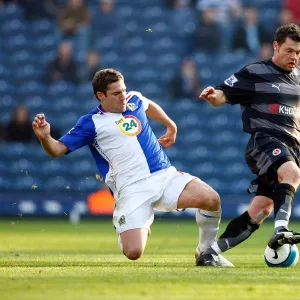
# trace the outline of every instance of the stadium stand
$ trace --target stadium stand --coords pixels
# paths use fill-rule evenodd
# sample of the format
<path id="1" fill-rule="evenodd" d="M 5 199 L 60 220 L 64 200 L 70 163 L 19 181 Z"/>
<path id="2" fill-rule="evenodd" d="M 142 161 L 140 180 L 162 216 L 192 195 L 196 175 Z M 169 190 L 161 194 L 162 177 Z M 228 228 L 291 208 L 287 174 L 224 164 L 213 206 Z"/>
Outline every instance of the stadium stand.
<path id="1" fill-rule="evenodd" d="M 91 49 L 100 52 L 102 67 L 118 68 L 125 76 L 128 90 L 139 90 L 149 98 L 157 101 L 178 124 L 178 139 L 176 144 L 166 151 L 173 163 L 178 168 L 201 177 L 219 191 L 222 197 L 228 195 L 244 195 L 248 183 L 252 176 L 244 161 L 244 149 L 248 137 L 241 129 L 241 122 L 239 116 L 239 107 L 226 106 L 214 109 L 204 102 L 185 98 L 169 101 L 167 97 L 170 80 L 175 74 L 183 58 L 188 55 L 194 59 L 202 85 L 214 85 L 228 77 L 232 72 L 255 58 L 241 50 L 216 53 L 198 52 L 193 45 L 193 37 L 198 27 L 199 12 L 194 8 L 189 7 L 180 10 L 168 8 L 163 0 L 115 0 L 114 10 L 118 20 L 117 29 L 106 33 L 101 30 L 101 19 L 92 30 L 91 39 Z M 21 6 L 12 3 L 0 8 L 0 123 L 7 123 L 15 107 L 21 103 L 28 107 L 32 118 L 37 112 L 44 112 L 50 121 L 64 134 L 73 126 L 79 116 L 88 112 L 97 105 L 90 83 L 71 84 L 61 81 L 48 85 L 44 80 L 47 63 L 55 57 L 57 46 L 59 42 L 56 38 L 56 20 L 43 18 L 30 21 L 26 20 Z M 0 196 L 11 191 L 26 192 L 32 190 L 32 186 L 37 185 L 40 192 L 59 193 L 69 185 L 73 190 L 86 194 L 99 188 L 99 181 L 95 180 L 96 169 L 87 148 L 68 156 L 55 160 L 47 156 L 36 141 L 28 144 L 0 141 Z M 258 7 L 261 17 L 259 22 L 271 32 L 282 5 L 282 0 L 242 0 L 243 5 L 254 5 Z M 151 122 L 157 136 L 165 130 L 158 124 Z M 98 5 L 99 0 L 88 0 L 88 4 L 93 12 Z M 78 64 L 84 63 L 83 58 L 76 56 Z"/>

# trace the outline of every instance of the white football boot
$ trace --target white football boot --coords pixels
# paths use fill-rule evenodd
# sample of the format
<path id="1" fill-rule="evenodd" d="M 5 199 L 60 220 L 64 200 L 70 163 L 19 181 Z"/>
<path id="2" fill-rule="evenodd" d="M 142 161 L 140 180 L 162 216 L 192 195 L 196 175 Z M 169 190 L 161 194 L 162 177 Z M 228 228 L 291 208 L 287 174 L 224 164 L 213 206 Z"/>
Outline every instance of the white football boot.
<path id="1" fill-rule="evenodd" d="M 234 267 L 234 265 L 228 260 L 223 256 L 220 253 L 217 257 L 216 261 L 216 265 L 219 267 Z M 195 259 L 197 259 L 197 258 L 202 251 L 197 247 L 196 250 L 195 255 Z"/>

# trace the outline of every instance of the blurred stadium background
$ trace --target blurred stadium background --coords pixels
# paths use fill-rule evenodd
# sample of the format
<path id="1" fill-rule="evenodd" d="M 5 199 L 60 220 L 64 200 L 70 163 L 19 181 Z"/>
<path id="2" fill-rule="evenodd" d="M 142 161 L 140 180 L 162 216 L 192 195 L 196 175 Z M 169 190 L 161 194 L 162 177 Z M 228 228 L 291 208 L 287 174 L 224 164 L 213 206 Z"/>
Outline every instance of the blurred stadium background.
<path id="1" fill-rule="evenodd" d="M 79 116 L 87 113 L 98 104 L 93 95 L 91 84 L 91 72 L 98 68 L 116 68 L 124 74 L 128 90 L 138 90 L 161 105 L 178 124 L 178 136 L 176 144 L 166 151 L 173 164 L 179 169 L 197 175 L 217 190 L 222 195 L 223 217 L 233 217 L 245 209 L 251 198 L 246 192 L 249 182 L 253 178 L 244 161 L 244 149 L 249 136 L 242 132 L 239 107 L 226 105 L 220 108 L 213 108 L 196 97 L 201 88 L 221 82 L 242 66 L 255 60 L 267 58 L 273 54 L 271 46 L 274 31 L 278 25 L 293 21 L 299 23 L 299 11 L 292 6 L 298 1 L 268 0 L 173 0 L 133 0 L 43 1 L 39 0 L 9 1 L 0 0 L 0 116 L 1 128 L 0 151 L 0 216 L 11 215 L 60 216 L 69 217 L 75 222 L 81 215 L 110 214 L 113 204 L 107 197 L 104 186 L 97 178 L 97 169 L 87 147 L 70 155 L 54 160 L 46 155 L 36 139 L 29 133 L 32 119 L 36 113 L 44 112 L 53 127 L 53 134 L 59 137 L 72 128 Z M 85 6 L 85 15 L 80 23 L 63 28 L 63 8 L 71 3 Z M 70 42 L 61 55 L 66 62 L 56 60 L 58 49 L 64 39 Z M 299 195 L 294 203 L 293 218 L 300 218 Z M 164 128 L 156 123 L 151 123 L 157 136 L 163 133 Z M 25 119 L 17 120 L 15 109 L 25 110 Z M 190 215 L 190 210 L 177 215 Z M 30 115 L 26 121 L 26 109 Z"/>

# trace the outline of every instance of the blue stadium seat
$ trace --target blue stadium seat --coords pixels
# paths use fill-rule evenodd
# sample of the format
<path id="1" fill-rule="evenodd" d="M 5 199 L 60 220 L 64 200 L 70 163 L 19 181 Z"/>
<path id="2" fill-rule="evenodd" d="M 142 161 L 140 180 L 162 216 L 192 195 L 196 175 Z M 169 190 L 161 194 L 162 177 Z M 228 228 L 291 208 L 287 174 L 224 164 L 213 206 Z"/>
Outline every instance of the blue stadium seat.
<path id="1" fill-rule="evenodd" d="M 44 180 L 43 187 L 44 190 L 47 191 L 53 192 L 54 191 L 59 191 L 71 189 L 71 187 L 73 188 L 71 184 L 71 180 L 66 177 L 59 175 L 55 176 L 51 176 Z"/>
<path id="2" fill-rule="evenodd" d="M 55 119 L 55 123 L 57 127 L 62 129 L 65 132 L 69 131 L 72 127 L 74 127 L 78 120 L 80 116 L 76 113 L 72 112 L 65 111 L 67 112 L 61 112 L 61 114 L 57 115 L 56 114 L 57 118 Z"/>
<path id="3" fill-rule="evenodd" d="M 17 91 L 17 92 L 20 97 L 21 98 L 25 97 L 44 96 L 45 94 L 45 87 L 41 83 L 34 80 L 32 81 L 27 81 L 22 83 L 19 87 Z"/>
<path id="4" fill-rule="evenodd" d="M 14 52 L 13 53 L 11 57 L 10 61 L 16 69 L 17 68 L 21 66 L 19 65 L 27 64 L 29 63 L 34 64 L 36 63 L 35 58 L 31 53 L 30 51 L 24 49 L 20 50 L 21 49 L 16 49 L 12 51 Z"/>
<path id="5" fill-rule="evenodd" d="M 4 95 L 5 94 L 10 95 L 14 93 L 15 89 L 13 85 L 9 82 L 6 80 L 0 80 L 0 95 Z"/>
<path id="6" fill-rule="evenodd" d="M 117 39 L 112 35 L 106 35 L 100 34 L 102 35 L 97 36 L 93 42 L 94 47 L 98 50 L 100 50 L 100 54 L 104 52 L 105 51 L 111 51 L 112 49 L 117 50 L 119 45 L 118 39 Z M 123 45 L 125 46 L 124 47 L 128 45 L 127 43 Z"/>
<path id="7" fill-rule="evenodd" d="M 67 96 L 72 97 L 72 96 L 74 93 L 74 89 L 76 89 L 76 86 L 73 84 L 69 82 L 61 80 L 53 83 L 48 87 L 48 96 L 51 97 L 55 98 Z"/>
<path id="8" fill-rule="evenodd" d="M 133 13 L 133 11 L 134 7 L 130 5 L 119 5 L 121 6 L 117 6 L 116 9 L 118 15 L 125 19 L 127 18 L 130 19 Z"/>
<path id="9" fill-rule="evenodd" d="M 90 159 L 81 159 L 81 160 L 71 166 L 70 167 L 72 174 L 74 174 L 76 176 L 80 175 L 83 176 L 93 176 L 97 173 L 94 172 L 96 171 L 94 167 L 93 161 Z"/>
<path id="10" fill-rule="evenodd" d="M 113 66 L 113 65 L 118 63 L 120 59 L 119 55 L 118 54 L 118 53 L 112 51 L 107 53 L 102 53 L 101 57 L 103 64 L 109 66 Z"/>
<path id="11" fill-rule="evenodd" d="M 207 67 L 212 65 L 210 64 L 214 64 L 214 59 L 212 54 L 207 52 L 199 51 L 195 51 L 193 57 L 196 63 L 199 67 Z"/>
<path id="12" fill-rule="evenodd" d="M 38 19 L 40 20 L 35 20 L 31 22 L 31 29 L 32 33 L 36 35 L 43 34 L 47 34 L 55 32 L 56 26 L 55 22 L 52 21 L 47 19 Z"/>
<path id="13" fill-rule="evenodd" d="M 37 36 L 35 41 L 34 46 L 35 51 L 41 52 L 56 51 L 57 45 L 58 45 L 58 41 L 55 36 L 54 34 L 47 34 L 49 35 L 45 35 Z"/>
<path id="14" fill-rule="evenodd" d="M 17 32 L 17 33 L 21 32 L 23 23 L 24 23 L 23 21 L 16 18 L 10 18 L 3 22 L 1 27 L 2 31 L 2 32 L 6 33 Z"/>
<path id="15" fill-rule="evenodd" d="M 165 151 L 167 155 L 171 161 L 171 162 L 176 159 L 179 160 L 181 160 L 183 155 L 184 155 L 182 151 L 180 151 L 180 150 L 176 145 L 176 144 L 169 148 L 166 148 Z"/>
<path id="16" fill-rule="evenodd" d="M 16 174 L 20 177 L 25 177 L 31 175 L 32 172 L 35 173 L 37 172 L 39 168 L 37 164 L 33 163 L 35 162 L 33 158 L 32 157 L 29 159 L 24 158 L 20 155 L 16 155 L 15 157 L 12 157 L 11 163 L 11 167 L 10 171 Z"/>
<path id="17" fill-rule="evenodd" d="M 24 98 L 23 102 L 29 109 L 31 111 L 41 110 L 42 111 L 44 107 L 46 107 L 45 103 L 48 101 L 45 98 L 45 97 L 38 95 L 34 95 L 36 96 L 32 96 Z"/>
<path id="18" fill-rule="evenodd" d="M 76 190 L 78 190 L 78 192 L 93 192 L 99 190 L 100 186 L 100 184 L 99 180 L 96 180 L 95 177 L 83 177 L 76 180 L 76 182 L 75 187 L 76 185 Z"/>
<path id="19" fill-rule="evenodd" d="M 62 161 L 62 159 L 55 159 L 48 157 L 47 157 L 41 165 L 40 168 L 41 173 L 42 173 L 50 177 L 56 176 L 69 174 L 70 172 L 68 166 L 66 169 L 66 167 Z"/>
<path id="20" fill-rule="evenodd" d="M 24 18 L 24 14 L 22 8 L 18 5 L 14 3 L 10 3 L 6 5 L 5 4 L 2 8 L 1 6 L 1 10 L 8 20 L 11 19 L 15 18 L 18 19 L 22 19 Z"/>
<path id="21" fill-rule="evenodd" d="M 3 112 L 11 112 L 17 104 L 17 102 L 15 98 L 10 95 L 6 94 L 1 95 L 3 96 L 0 95 L 1 99 L 0 104 L 0 111 Z"/>
<path id="22" fill-rule="evenodd" d="M 193 9 L 187 8 L 186 9 L 182 9 L 174 10 L 170 18 L 170 29 L 175 35 L 180 36 L 185 38 L 187 35 L 191 35 L 196 31 L 197 19 L 197 11 Z"/>
<path id="23" fill-rule="evenodd" d="M 10 192 L 10 191 L 14 190 L 14 184 L 13 184 L 16 179 L 12 177 L 11 177 L 4 173 L 1 173 L 0 176 L 0 190 L 2 191 L 6 191 Z"/>
<path id="24" fill-rule="evenodd" d="M 25 77 L 26 79 L 26 81 L 39 81 L 42 77 L 44 75 L 41 69 L 36 67 L 34 64 L 24 64 L 21 69 L 20 67 L 17 73 L 16 71 L 13 77 L 14 77 L 15 82 L 21 83 L 24 82 Z"/>

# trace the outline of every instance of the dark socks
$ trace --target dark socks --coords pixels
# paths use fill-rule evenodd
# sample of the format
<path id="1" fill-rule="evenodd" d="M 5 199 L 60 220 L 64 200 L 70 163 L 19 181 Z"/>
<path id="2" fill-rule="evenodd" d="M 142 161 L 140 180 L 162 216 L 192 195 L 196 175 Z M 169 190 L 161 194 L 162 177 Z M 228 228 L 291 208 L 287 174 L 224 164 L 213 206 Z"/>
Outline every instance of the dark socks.
<path id="1" fill-rule="evenodd" d="M 274 193 L 274 205 L 275 227 L 275 231 L 277 231 L 281 228 L 283 227 L 287 228 L 288 226 L 289 221 L 291 212 L 291 209 L 295 193 L 295 191 L 294 187 L 289 184 L 285 183 L 281 183 L 276 186 Z"/>

